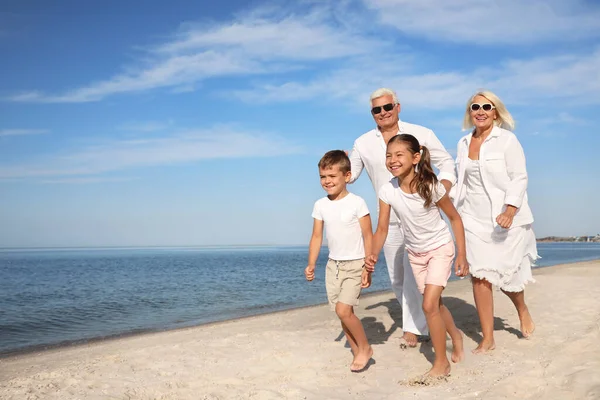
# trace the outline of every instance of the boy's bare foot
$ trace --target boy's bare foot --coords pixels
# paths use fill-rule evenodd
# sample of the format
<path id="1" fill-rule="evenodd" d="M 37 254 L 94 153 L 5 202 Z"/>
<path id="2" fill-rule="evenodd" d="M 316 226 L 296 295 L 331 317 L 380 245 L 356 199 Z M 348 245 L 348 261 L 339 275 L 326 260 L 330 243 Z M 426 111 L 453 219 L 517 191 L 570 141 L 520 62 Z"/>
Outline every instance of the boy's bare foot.
<path id="1" fill-rule="evenodd" d="M 370 345 L 367 350 L 362 352 L 358 351 L 354 358 L 354 359 L 349 369 L 353 372 L 361 372 L 366 368 L 369 363 L 371 359 L 373 354 L 373 350 Z"/>
<path id="2" fill-rule="evenodd" d="M 453 363 L 457 363 L 463 360 L 464 358 L 463 334 L 463 332 L 459 330 L 459 337 L 455 342 L 453 339 L 453 349 L 451 357 L 451 359 Z"/>
<path id="3" fill-rule="evenodd" d="M 493 339 L 490 341 L 486 340 L 482 340 L 477 347 L 473 350 L 472 351 L 473 354 L 482 354 L 495 349 L 495 343 Z"/>
<path id="4" fill-rule="evenodd" d="M 437 378 L 442 377 L 449 376 L 451 371 L 451 366 L 450 364 L 446 359 L 446 363 L 439 365 L 434 364 L 432 368 L 427 372 L 426 376 L 433 378 Z"/>
<path id="5" fill-rule="evenodd" d="M 418 342 L 418 338 L 416 334 L 409 332 L 404 332 L 403 336 L 400 341 L 401 341 L 400 346 L 403 350 L 409 347 L 413 348 L 417 347 Z"/>
<path id="6" fill-rule="evenodd" d="M 519 312 L 520 326 L 521 332 L 524 338 L 529 338 L 533 333 L 535 329 L 535 325 L 529 312 L 527 307 L 521 312 Z"/>

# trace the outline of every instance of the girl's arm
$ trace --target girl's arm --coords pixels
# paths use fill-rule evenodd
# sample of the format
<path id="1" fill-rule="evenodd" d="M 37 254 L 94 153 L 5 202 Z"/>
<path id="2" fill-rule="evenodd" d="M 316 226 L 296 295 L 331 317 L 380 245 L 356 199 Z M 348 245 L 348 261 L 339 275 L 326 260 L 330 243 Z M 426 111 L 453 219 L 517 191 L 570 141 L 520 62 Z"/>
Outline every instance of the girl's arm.
<path id="1" fill-rule="evenodd" d="M 359 218 L 359 222 L 361 229 L 364 243 L 365 259 L 371 254 L 372 240 L 373 236 L 371 219 L 369 214 Z M 368 288 L 371 284 L 371 274 L 374 270 L 367 267 L 363 270 L 361 278 L 361 288 Z"/>
<path id="2" fill-rule="evenodd" d="M 377 229 L 373 237 L 373 242 L 371 248 L 371 254 L 368 256 L 366 261 L 367 269 L 373 271 L 378 258 L 378 256 L 382 249 L 387 237 L 390 218 L 391 206 L 380 199 L 379 202 L 379 213 Z"/>
<path id="3" fill-rule="evenodd" d="M 323 221 L 315 218 L 314 221 L 312 235 L 309 244 L 309 249 L 308 264 L 305 270 L 305 276 L 308 281 L 312 281 L 314 278 L 314 271 L 316 266 L 316 262 L 322 245 L 323 229 Z"/>
<path id="4" fill-rule="evenodd" d="M 466 260 L 466 245 L 464 227 L 460 216 L 451 201 L 448 195 L 444 195 L 436 204 L 444 213 L 450 221 L 456 242 L 457 252 L 455 263 L 455 272 L 456 276 L 465 276 L 468 274 L 469 270 L 468 264 Z"/>

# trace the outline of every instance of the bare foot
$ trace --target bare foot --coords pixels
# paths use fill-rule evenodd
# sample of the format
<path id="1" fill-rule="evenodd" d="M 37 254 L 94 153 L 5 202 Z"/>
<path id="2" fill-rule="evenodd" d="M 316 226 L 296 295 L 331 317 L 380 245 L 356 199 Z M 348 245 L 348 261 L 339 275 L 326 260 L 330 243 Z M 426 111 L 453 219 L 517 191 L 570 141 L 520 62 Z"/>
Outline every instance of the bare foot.
<path id="1" fill-rule="evenodd" d="M 426 376 L 434 378 L 449 376 L 451 371 L 451 367 L 450 363 L 446 360 L 446 363 L 439 365 L 434 364 L 432 368 L 427 372 Z"/>
<path id="2" fill-rule="evenodd" d="M 409 347 L 413 348 L 417 347 L 418 342 L 418 338 L 416 334 L 409 332 L 404 332 L 403 336 L 401 339 L 400 348 L 405 349 Z"/>
<path id="3" fill-rule="evenodd" d="M 529 338 L 533 333 L 535 329 L 535 325 L 529 312 L 527 306 L 523 311 L 519 313 L 520 324 L 521 332 L 524 338 Z"/>
<path id="4" fill-rule="evenodd" d="M 357 352 L 351 365 L 350 370 L 353 372 L 362 372 L 367 366 L 372 357 L 373 353 L 372 347 L 370 345 L 367 350 L 362 352 L 360 351 Z"/>
<path id="5" fill-rule="evenodd" d="M 490 341 L 486 340 L 482 340 L 477 347 L 473 350 L 472 351 L 473 354 L 483 354 L 495 349 L 495 343 L 493 339 Z"/>
<path id="6" fill-rule="evenodd" d="M 453 349 L 451 357 L 451 359 L 453 363 L 457 363 L 463 360 L 464 358 L 463 334 L 463 332 L 459 330 L 459 338 L 455 341 L 454 339 L 453 342 Z"/>

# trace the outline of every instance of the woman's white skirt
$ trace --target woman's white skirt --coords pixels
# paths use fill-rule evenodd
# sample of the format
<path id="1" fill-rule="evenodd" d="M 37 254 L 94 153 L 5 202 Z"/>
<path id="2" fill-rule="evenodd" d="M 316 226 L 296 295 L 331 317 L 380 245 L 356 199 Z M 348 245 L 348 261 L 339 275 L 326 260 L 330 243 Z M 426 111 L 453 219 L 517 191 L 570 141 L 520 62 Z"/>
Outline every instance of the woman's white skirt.
<path id="1" fill-rule="evenodd" d="M 471 275 L 480 279 L 484 279 L 505 291 L 512 292 L 520 292 L 525 288 L 526 284 L 536 282 L 533 278 L 531 269 L 538 257 L 536 239 L 531 225 L 520 226 L 507 229 L 496 227 L 493 232 L 474 232 L 470 227 L 482 226 L 476 221 L 469 221 L 469 216 L 464 216 L 467 258 Z"/>

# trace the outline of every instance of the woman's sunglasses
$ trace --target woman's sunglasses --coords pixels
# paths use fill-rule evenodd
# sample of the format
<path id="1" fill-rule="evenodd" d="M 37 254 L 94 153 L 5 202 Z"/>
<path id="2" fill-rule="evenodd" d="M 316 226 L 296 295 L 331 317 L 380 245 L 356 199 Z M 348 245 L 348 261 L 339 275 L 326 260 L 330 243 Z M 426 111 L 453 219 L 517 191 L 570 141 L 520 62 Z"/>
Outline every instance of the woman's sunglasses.
<path id="1" fill-rule="evenodd" d="M 395 106 L 395 104 L 391 103 L 389 103 L 382 106 L 377 106 L 372 108 L 371 111 L 374 115 L 381 113 L 382 109 L 386 111 L 387 112 L 391 111 Z"/>
<path id="2" fill-rule="evenodd" d="M 487 112 L 492 110 L 496 107 L 489 103 L 481 104 L 476 103 L 472 103 L 470 106 L 470 110 L 474 112 L 479 111 L 477 110 L 482 109 Z"/>

